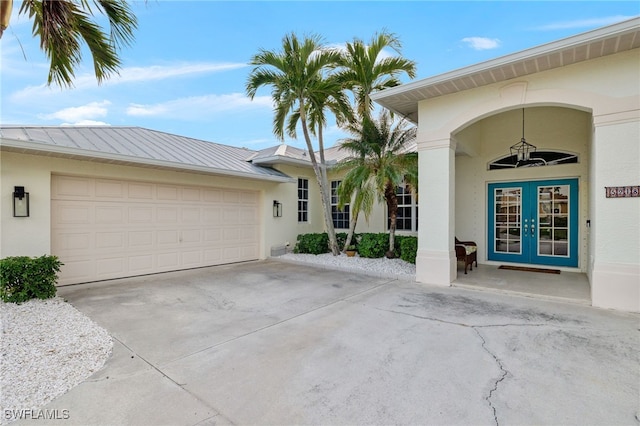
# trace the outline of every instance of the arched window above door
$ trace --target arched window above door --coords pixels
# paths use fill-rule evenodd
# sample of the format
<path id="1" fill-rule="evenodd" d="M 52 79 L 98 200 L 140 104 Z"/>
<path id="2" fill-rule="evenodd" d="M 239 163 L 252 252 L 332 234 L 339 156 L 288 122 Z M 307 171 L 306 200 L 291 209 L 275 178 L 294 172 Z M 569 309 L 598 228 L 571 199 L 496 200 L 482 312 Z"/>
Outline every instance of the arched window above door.
<path id="1" fill-rule="evenodd" d="M 538 150 L 531 153 L 528 160 L 518 160 L 517 154 L 504 156 L 493 161 L 488 164 L 488 170 L 509 169 L 527 167 L 535 167 L 578 163 L 578 155 L 574 153 L 548 150 Z"/>

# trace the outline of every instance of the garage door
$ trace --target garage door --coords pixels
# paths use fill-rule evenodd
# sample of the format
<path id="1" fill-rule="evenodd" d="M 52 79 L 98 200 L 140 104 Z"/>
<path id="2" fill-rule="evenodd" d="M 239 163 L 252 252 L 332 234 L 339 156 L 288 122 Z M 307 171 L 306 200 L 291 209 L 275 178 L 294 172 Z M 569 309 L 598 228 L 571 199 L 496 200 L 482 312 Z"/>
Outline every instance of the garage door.
<path id="1" fill-rule="evenodd" d="M 103 280 L 259 259 L 258 192 L 105 179 L 65 176 L 52 176 L 52 252 L 64 263 L 59 280 L 59 285 Z"/>

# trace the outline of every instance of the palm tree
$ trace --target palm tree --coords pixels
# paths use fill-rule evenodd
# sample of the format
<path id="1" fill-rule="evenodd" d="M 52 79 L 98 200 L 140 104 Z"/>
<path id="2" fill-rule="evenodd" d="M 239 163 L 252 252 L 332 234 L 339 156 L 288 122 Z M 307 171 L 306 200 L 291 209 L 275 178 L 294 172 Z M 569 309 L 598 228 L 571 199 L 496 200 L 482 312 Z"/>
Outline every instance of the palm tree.
<path id="1" fill-rule="evenodd" d="M 386 257 L 394 257 L 395 234 L 398 206 L 396 188 L 403 183 L 408 184 L 414 192 L 417 188 L 417 153 L 409 151 L 410 145 L 415 140 L 416 132 L 415 127 L 408 127 L 408 122 L 403 119 L 395 121 L 388 110 L 382 110 L 377 121 L 365 116 L 362 122 L 350 124 L 347 129 L 354 137 L 342 141 L 341 149 L 348 151 L 353 155 L 340 163 L 340 168 L 349 170 L 342 181 L 339 193 L 342 202 L 350 198 L 352 189 L 358 188 L 358 194 L 353 198 L 368 218 L 375 197 L 386 203 L 389 216 L 389 249 Z"/>
<path id="2" fill-rule="evenodd" d="M 121 63 L 117 51 L 122 47 L 130 45 L 134 38 L 133 33 L 137 26 L 137 20 L 127 0 L 44 0 L 23 0 L 19 13 L 28 15 L 33 22 L 33 35 L 40 38 L 40 47 L 51 61 L 47 82 L 49 86 L 54 83 L 62 87 L 71 87 L 75 69 L 82 61 L 82 41 L 88 47 L 93 59 L 94 71 L 98 84 L 119 70 Z M 0 37 L 9 24 L 13 4 L 13 0 L 0 0 Z M 90 18 L 96 14 L 105 15 L 109 22 L 109 34 Z"/>
<path id="3" fill-rule="evenodd" d="M 283 48 L 281 52 L 262 50 L 251 58 L 250 63 L 255 66 L 249 76 L 246 86 L 247 95 L 253 100 L 258 89 L 264 86 L 272 86 L 271 92 L 275 107 L 273 123 L 273 132 L 282 141 L 286 135 L 296 139 L 298 125 L 302 130 L 312 164 L 320 189 L 325 221 L 331 252 L 336 256 L 339 252 L 331 212 L 330 192 L 324 150 L 323 129 L 327 123 L 326 111 L 331 111 L 341 123 L 351 114 L 350 104 L 337 79 L 328 75 L 329 71 L 339 58 L 339 52 L 325 48 L 319 36 L 310 36 L 301 40 L 292 32 L 283 38 Z M 316 157 L 311 137 L 317 137 L 319 161 Z"/>
<path id="4" fill-rule="evenodd" d="M 398 56 L 388 57 L 383 56 L 384 49 L 389 48 L 400 54 L 401 50 L 400 40 L 393 34 L 383 31 L 374 35 L 367 46 L 362 40 L 355 38 L 353 42 L 347 43 L 338 63 L 339 66 L 336 77 L 344 87 L 352 92 L 356 105 L 355 109 L 360 119 L 370 118 L 374 106 L 369 96 L 372 92 L 402 84 L 398 78 L 400 74 L 405 73 L 411 78 L 415 77 L 416 63 Z M 362 193 L 357 186 L 346 188 L 343 181 L 341 185 L 342 200 L 341 204 L 345 204 L 353 198 L 351 206 L 352 212 L 349 229 L 343 250 L 351 244 L 361 207 L 372 208 L 369 204 L 371 198 Z M 370 211 L 363 210 L 367 219 Z M 363 204 L 364 199 L 368 202 Z"/>
<path id="5" fill-rule="evenodd" d="M 347 43 L 338 63 L 339 67 L 336 76 L 344 87 L 353 93 L 357 112 L 360 117 L 370 116 L 373 109 L 373 104 L 370 98 L 372 92 L 400 85 L 399 74 L 406 73 L 409 78 L 415 78 L 416 68 L 415 62 L 398 56 L 384 56 L 384 49 L 391 49 L 401 55 L 401 42 L 396 35 L 383 30 L 383 31 L 374 35 L 368 45 L 361 40 L 357 38 Z"/>

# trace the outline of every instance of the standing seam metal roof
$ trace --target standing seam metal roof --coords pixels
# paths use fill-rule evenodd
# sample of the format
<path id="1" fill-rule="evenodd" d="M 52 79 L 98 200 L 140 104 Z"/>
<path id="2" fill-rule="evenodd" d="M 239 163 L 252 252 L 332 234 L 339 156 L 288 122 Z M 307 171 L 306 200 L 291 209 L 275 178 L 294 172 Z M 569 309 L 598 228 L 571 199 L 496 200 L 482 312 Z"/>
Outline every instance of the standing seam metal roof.
<path id="1" fill-rule="evenodd" d="M 253 164 L 246 160 L 257 152 L 242 148 L 234 147 L 137 127 L 92 126 L 88 127 L 71 126 L 67 127 L 27 126 L 0 126 L 0 146 L 2 150 L 39 153 L 64 157 L 83 158 L 95 161 L 117 162 L 131 164 L 138 164 L 162 168 L 175 168 L 215 174 L 222 174 L 268 180 L 287 181 L 292 178 L 274 169 Z"/>

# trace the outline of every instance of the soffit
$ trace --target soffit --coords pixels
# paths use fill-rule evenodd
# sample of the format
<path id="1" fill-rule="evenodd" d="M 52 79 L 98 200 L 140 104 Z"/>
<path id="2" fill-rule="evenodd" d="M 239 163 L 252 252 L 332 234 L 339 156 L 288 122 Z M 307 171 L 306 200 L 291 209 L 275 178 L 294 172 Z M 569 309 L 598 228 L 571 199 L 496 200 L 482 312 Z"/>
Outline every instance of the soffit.
<path id="1" fill-rule="evenodd" d="M 418 117 L 418 102 L 513 79 L 598 58 L 619 53 L 640 47 L 640 17 L 630 20 L 506 56 L 422 80 L 409 83 L 372 94 L 372 99 L 381 105 L 417 123 Z"/>

